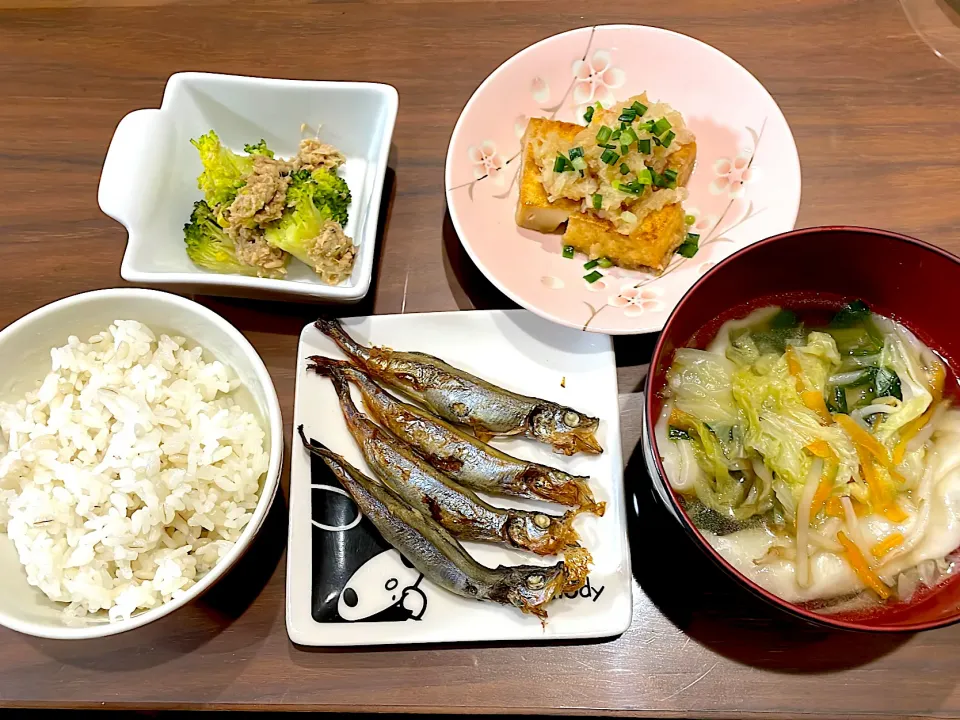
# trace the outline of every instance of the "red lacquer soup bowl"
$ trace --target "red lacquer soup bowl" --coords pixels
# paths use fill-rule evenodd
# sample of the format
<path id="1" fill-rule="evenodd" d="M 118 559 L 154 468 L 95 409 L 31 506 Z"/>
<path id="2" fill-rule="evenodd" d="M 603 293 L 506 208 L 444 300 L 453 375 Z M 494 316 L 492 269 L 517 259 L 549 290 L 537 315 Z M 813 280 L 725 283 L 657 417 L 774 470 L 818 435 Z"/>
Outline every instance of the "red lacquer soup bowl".
<path id="1" fill-rule="evenodd" d="M 703 551 L 725 571 L 758 596 L 803 619 L 842 628 L 871 631 L 916 631 L 943 626 L 960 620 L 960 574 L 954 574 L 934 588 L 917 593 L 909 603 L 898 602 L 855 613 L 821 613 L 783 600 L 748 579 L 719 555 L 694 526 L 668 482 L 653 429 L 662 409 L 666 375 L 677 347 L 705 347 L 724 321 L 742 317 L 757 308 L 775 304 L 792 309 L 835 309 L 852 300 L 862 299 L 876 312 L 900 321 L 956 369 L 954 358 L 960 358 L 960 325 L 955 303 L 960 293 L 960 259 L 938 248 L 909 237 L 890 232 L 856 227 L 820 227 L 789 232 L 763 240 L 734 254 L 709 271 L 683 297 L 668 320 L 656 346 L 647 380 L 643 440 L 647 465 L 658 496 Z"/>

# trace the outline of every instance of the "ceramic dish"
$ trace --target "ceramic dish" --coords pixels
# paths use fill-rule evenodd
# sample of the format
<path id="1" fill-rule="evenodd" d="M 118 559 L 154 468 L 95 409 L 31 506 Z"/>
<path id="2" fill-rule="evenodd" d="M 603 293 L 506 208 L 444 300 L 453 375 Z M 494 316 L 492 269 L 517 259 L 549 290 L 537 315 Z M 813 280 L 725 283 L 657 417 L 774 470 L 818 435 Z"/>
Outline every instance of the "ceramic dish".
<path id="1" fill-rule="evenodd" d="M 200 73 L 178 73 L 168 79 L 160 109 L 136 110 L 123 118 L 116 129 L 103 165 L 98 196 L 101 209 L 128 229 L 128 241 L 121 267 L 121 276 L 130 282 L 236 296 L 290 295 L 331 302 L 352 302 L 363 298 L 370 287 L 383 182 L 398 105 L 396 89 L 382 84 L 285 80 Z M 214 129 L 226 146 L 237 151 L 263 138 L 279 157 L 294 156 L 301 137 L 316 136 L 340 149 L 348 159 L 340 172 L 352 191 L 351 213 L 345 231 L 360 248 L 351 277 L 336 287 L 323 284 L 306 265 L 291 261 L 286 279 L 270 279 L 209 272 L 194 265 L 184 251 L 183 226 L 189 220 L 193 203 L 203 196 L 196 183 L 203 166 L 190 140 Z"/>
<path id="2" fill-rule="evenodd" d="M 621 633 L 628 627 L 632 612 L 630 562 L 625 530 L 616 371 L 610 339 L 567 330 L 521 310 L 378 316 L 345 321 L 345 328 L 360 342 L 417 350 L 430 353 L 503 386 L 568 404 L 601 419 L 598 437 L 606 451 L 600 456 L 560 456 L 529 440 L 505 440 L 494 443 L 514 454 L 588 476 L 597 498 L 608 502 L 605 516 L 580 515 L 574 524 L 595 559 L 588 585 L 573 597 L 559 597 L 548 606 L 549 618 L 544 628 L 536 617 L 522 614 L 514 608 L 464 599 L 432 585 L 391 550 L 367 521 L 360 521 L 356 507 L 319 460 L 316 464 L 298 445 L 292 451 L 286 606 L 287 630 L 294 643 L 318 646 L 601 637 Z M 306 432 L 369 473 L 344 422 L 330 381 L 306 370 L 306 357 L 316 354 L 344 358 L 331 341 L 310 325 L 305 328 L 300 339 L 294 426 L 304 424 Z M 549 564 L 551 560 L 501 547 L 464 543 L 477 560 L 485 564 Z M 509 498 L 510 506 L 538 507 L 535 502 Z M 505 498 L 488 498 L 493 504 L 505 504 Z"/>
<path id="3" fill-rule="evenodd" d="M 744 576 L 718 554 L 689 519 L 668 482 L 652 428 L 661 410 L 665 376 L 675 348 L 687 346 L 696 335 L 699 348 L 710 339 L 711 332 L 702 329 L 719 327 L 719 322 L 743 316 L 747 309 L 778 303 L 790 308 L 792 297 L 810 307 L 838 308 L 843 302 L 861 298 L 877 313 L 896 318 L 951 364 L 960 356 L 960 337 L 952 314 L 942 311 L 953 303 L 954 289 L 960 281 L 960 260 L 945 251 L 912 238 L 883 231 L 860 228 L 826 227 L 800 230 L 765 240 L 732 256 L 709 272 L 685 295 L 668 321 L 654 352 L 646 388 L 643 437 L 645 457 L 654 486 L 665 507 L 681 523 L 696 544 L 730 576 L 763 599 L 803 619 L 842 628 L 873 631 L 919 631 L 960 621 L 960 576 L 954 574 L 932 590 L 921 591 L 912 601 L 853 613 L 823 614 L 783 600 Z"/>
<path id="4" fill-rule="evenodd" d="M 108 636 L 143 626 L 168 614 L 197 598 L 219 580 L 248 548 L 260 528 L 273 501 L 279 482 L 283 451 L 282 417 L 275 389 L 261 358 L 240 332 L 214 312 L 190 300 L 172 294 L 142 289 L 111 289 L 85 293 L 60 300 L 32 312 L 0 332 L 0 362 L 4 368 L 0 399 L 7 401 L 19 398 L 50 368 L 50 348 L 62 346 L 71 334 L 85 339 L 118 319 L 134 319 L 155 329 L 199 340 L 207 352 L 231 366 L 249 393 L 265 432 L 270 466 L 263 478 L 257 507 L 239 539 L 214 568 L 180 596 L 158 607 L 134 614 L 130 619 L 109 623 L 103 617 L 93 616 L 76 625 L 64 625 L 62 611 L 66 605 L 52 602 L 39 590 L 29 584 L 13 543 L 5 533 L 0 533 L 0 571 L 4 579 L 0 600 L 0 624 L 30 635 L 58 639 L 81 639 Z"/>
<path id="5" fill-rule="evenodd" d="M 615 25 L 582 28 L 545 39 L 510 58 L 483 82 L 465 106 L 452 135 L 446 161 L 445 185 L 450 216 L 466 251 L 481 270 L 504 294 L 533 312 L 563 325 L 610 334 L 632 334 L 659 331 L 681 295 L 708 269 L 739 248 L 759 239 L 794 228 L 800 199 L 800 169 L 796 147 L 786 120 L 772 97 L 749 72 L 721 52 L 697 40 L 665 30 L 643 26 Z M 599 101 L 606 106 L 644 91 L 680 111 L 697 138 L 698 156 L 685 207 L 696 219 L 692 229 L 701 236 L 699 252 L 691 260 L 677 256 L 660 277 L 611 267 L 593 284 L 584 281 L 583 255 L 571 260 L 562 257 L 561 234 L 541 234 L 515 225 L 520 140 L 530 117 L 544 117 L 581 124 L 585 105 Z"/>

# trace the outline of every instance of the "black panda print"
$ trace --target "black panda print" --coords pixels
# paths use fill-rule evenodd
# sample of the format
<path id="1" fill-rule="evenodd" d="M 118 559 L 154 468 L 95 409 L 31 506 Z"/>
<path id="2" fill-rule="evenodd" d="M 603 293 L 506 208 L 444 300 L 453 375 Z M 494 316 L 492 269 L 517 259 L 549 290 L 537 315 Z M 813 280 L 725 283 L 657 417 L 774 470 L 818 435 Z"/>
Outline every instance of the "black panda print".
<path id="1" fill-rule="evenodd" d="M 423 575 L 385 541 L 371 523 L 360 515 L 358 508 L 320 458 L 311 457 L 312 560 L 312 588 L 311 611 L 315 621 L 323 623 L 358 622 L 399 622 L 422 619 L 427 609 L 427 596 L 422 587 Z"/>

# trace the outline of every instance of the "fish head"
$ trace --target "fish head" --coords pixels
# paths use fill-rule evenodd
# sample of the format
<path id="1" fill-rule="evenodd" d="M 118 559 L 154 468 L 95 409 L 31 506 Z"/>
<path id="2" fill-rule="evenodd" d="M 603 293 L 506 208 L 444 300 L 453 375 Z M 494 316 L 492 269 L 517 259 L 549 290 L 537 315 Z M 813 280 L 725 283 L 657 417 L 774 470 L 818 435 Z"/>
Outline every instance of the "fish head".
<path id="1" fill-rule="evenodd" d="M 578 452 L 597 454 L 602 453 L 602 448 L 595 435 L 599 425 L 599 419 L 586 415 L 568 407 L 558 405 L 552 404 L 538 406 L 533 412 L 530 418 L 531 433 L 538 439 L 552 445 L 557 452 L 567 455 L 572 455 Z"/>
<path id="2" fill-rule="evenodd" d="M 541 465 L 530 465 L 523 473 L 521 479 L 524 485 L 538 497 L 570 507 L 580 508 L 589 512 L 594 512 L 603 515 L 604 503 L 597 503 L 589 486 L 589 478 L 580 476 L 574 476 L 562 470 Z"/>
<path id="3" fill-rule="evenodd" d="M 569 547 L 577 547 L 578 533 L 572 528 L 572 521 L 577 513 L 569 513 L 561 518 L 537 512 L 512 513 L 505 527 L 510 541 L 513 545 L 541 555 L 554 555 Z"/>
<path id="4" fill-rule="evenodd" d="M 514 606 L 526 613 L 531 613 L 543 619 L 547 616 L 544 606 L 555 597 L 563 592 L 568 583 L 563 561 L 551 566 L 540 567 L 530 566 L 516 566 L 511 568 L 501 577 L 493 594 L 500 601 Z"/>

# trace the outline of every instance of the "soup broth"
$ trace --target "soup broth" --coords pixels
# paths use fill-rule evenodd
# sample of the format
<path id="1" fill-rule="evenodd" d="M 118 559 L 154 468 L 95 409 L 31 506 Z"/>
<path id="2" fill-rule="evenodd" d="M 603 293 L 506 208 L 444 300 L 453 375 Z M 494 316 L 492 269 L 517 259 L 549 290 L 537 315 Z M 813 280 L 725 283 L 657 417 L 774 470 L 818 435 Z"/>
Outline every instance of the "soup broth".
<path id="1" fill-rule="evenodd" d="M 770 306 L 723 324 L 705 349 L 677 348 L 667 375 L 663 406 L 655 431 L 666 475 L 694 524 L 716 550 L 745 576 L 783 599 L 826 612 L 844 611 L 911 599 L 954 572 L 952 554 L 960 545 L 960 411 L 954 407 L 958 384 L 944 361 L 905 327 L 856 300 L 833 312 L 798 305 L 796 310 Z"/>

